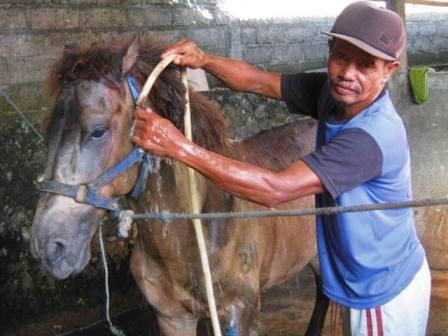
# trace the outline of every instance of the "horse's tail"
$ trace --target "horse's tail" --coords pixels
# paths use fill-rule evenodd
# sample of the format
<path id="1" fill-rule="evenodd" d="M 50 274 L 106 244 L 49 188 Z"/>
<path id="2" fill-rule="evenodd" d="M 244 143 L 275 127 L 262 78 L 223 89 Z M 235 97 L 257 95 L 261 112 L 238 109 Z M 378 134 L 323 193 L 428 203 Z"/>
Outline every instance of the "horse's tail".
<path id="1" fill-rule="evenodd" d="M 321 279 L 319 274 L 313 266 L 311 266 L 315 277 L 316 292 L 315 299 L 315 304 L 314 308 L 305 336 L 320 336 L 323 330 L 325 319 L 329 304 L 329 300 L 323 293 L 322 288 L 322 284 Z M 332 304 L 331 317 L 332 322 L 331 324 L 332 336 L 337 334 L 333 333 L 333 330 L 337 331 L 336 330 L 337 323 L 333 324 L 333 320 L 337 321 L 333 318 L 333 314 L 334 310 Z"/>

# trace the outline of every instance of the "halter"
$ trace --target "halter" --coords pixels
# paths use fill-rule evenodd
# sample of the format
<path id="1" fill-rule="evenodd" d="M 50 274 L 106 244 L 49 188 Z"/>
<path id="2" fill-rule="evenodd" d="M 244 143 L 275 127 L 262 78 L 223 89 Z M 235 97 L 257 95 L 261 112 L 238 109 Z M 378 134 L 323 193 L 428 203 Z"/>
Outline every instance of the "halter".
<path id="1" fill-rule="evenodd" d="M 40 192 L 49 192 L 55 194 L 63 195 L 72 199 L 78 203 L 85 204 L 108 210 L 113 217 L 118 217 L 121 211 L 119 205 L 119 201 L 122 196 L 115 198 L 107 198 L 103 197 L 100 191 L 102 187 L 108 184 L 121 174 L 129 169 L 138 162 L 140 162 L 140 171 L 135 185 L 130 194 L 134 199 L 138 198 L 142 192 L 149 172 L 151 171 L 151 164 L 152 156 L 137 145 L 129 154 L 115 165 L 104 172 L 94 179 L 86 183 L 82 184 L 72 185 L 49 179 L 44 175 L 40 175 L 37 179 L 37 186 Z M 132 75 L 127 76 L 127 83 L 135 106 L 139 95 L 139 91 L 137 81 Z"/>

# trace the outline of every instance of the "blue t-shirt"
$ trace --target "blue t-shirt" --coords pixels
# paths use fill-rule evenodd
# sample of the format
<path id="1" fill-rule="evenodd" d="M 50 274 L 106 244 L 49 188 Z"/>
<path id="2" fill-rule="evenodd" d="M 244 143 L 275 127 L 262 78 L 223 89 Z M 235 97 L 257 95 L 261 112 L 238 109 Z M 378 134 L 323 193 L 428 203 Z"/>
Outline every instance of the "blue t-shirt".
<path id="1" fill-rule="evenodd" d="M 349 120 L 340 123 L 334 119 L 335 102 L 331 96 L 325 74 L 284 75 L 282 79 L 282 96 L 291 111 L 297 111 L 319 118 L 316 150 L 302 159 L 320 179 L 327 192 L 316 196 L 316 206 L 345 206 L 404 201 L 411 200 L 410 157 L 406 133 L 403 123 L 393 106 L 387 91 L 383 92 L 370 106 Z M 424 251 L 416 233 L 412 209 L 399 209 L 317 216 L 317 241 L 324 293 L 331 299 L 341 304 L 354 308 L 372 308 L 386 303 L 396 296 L 410 283 L 422 264 L 424 257 Z M 305 99 L 317 99 L 313 102 L 300 103 Z M 314 87 L 314 92 L 310 92 L 310 87 Z"/>

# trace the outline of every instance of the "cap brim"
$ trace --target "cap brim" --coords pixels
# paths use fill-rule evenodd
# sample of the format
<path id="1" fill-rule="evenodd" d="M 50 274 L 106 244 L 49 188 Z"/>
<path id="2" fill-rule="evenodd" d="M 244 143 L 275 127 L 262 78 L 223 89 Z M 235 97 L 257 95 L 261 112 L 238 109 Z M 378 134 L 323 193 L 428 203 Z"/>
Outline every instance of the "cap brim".
<path id="1" fill-rule="evenodd" d="M 323 34 L 341 39 L 346 41 L 354 45 L 360 49 L 374 56 L 385 60 L 392 61 L 396 61 L 397 59 L 377 49 L 358 39 L 350 36 L 335 33 L 325 32 L 320 32 Z"/>

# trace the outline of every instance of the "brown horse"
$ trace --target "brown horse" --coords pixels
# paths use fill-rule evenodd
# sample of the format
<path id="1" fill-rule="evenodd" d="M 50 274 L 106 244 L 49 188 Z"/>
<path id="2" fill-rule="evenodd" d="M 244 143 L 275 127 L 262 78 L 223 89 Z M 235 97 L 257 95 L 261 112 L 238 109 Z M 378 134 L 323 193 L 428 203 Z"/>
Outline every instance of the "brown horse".
<path id="1" fill-rule="evenodd" d="M 118 162 L 134 149 L 128 135 L 132 123 L 134 107 L 126 78 L 131 75 L 141 86 L 160 58 L 162 48 L 152 45 L 140 46 L 138 40 L 125 45 L 110 45 L 100 48 L 92 47 L 85 50 L 75 47 L 68 48 L 50 76 L 51 87 L 57 98 L 48 127 L 49 156 L 45 177 L 64 186 L 78 186 L 90 181 Z M 297 218 L 251 219 L 203 222 L 219 316 L 223 326 L 231 326 L 238 335 L 248 335 L 255 313 L 259 307 L 260 291 L 285 280 L 305 267 L 315 257 L 316 249 L 314 220 L 310 217 Z M 167 223 L 154 221 L 138 221 L 138 234 L 131 258 L 131 272 L 146 299 L 156 309 L 159 325 L 164 335 L 196 335 L 196 326 L 199 319 L 207 316 L 208 311 L 198 250 L 191 221 L 178 220 Z M 62 279 L 81 272 L 90 259 L 90 244 L 102 217 L 107 214 L 104 208 L 78 202 L 78 198 L 48 191 L 41 194 L 34 219 L 31 246 L 33 254 L 53 276 Z M 204 147 L 230 157 L 273 169 L 282 169 L 313 149 L 314 123 L 309 120 L 303 120 L 260 133 L 242 142 L 231 142 L 226 137 L 223 117 L 216 105 L 200 95 L 192 94 L 191 102 L 194 141 Z M 142 195 L 129 203 L 137 213 L 166 210 L 177 212 L 185 211 L 184 183 L 175 172 L 176 165 L 169 159 L 157 158 Z M 172 121 L 179 129 L 183 129 L 184 91 L 177 67 L 170 65 L 158 79 L 147 102 L 156 112 Z M 238 198 L 222 191 L 205 178 L 199 177 L 202 212 L 257 210 L 263 207 Z M 136 182 L 139 168 L 136 164 L 99 189 L 102 198 L 128 195 Z M 315 308 L 307 335 L 320 334 L 328 301 L 318 292 Z M 308 197 L 286 204 L 282 209 L 312 207 L 313 199 Z"/>

